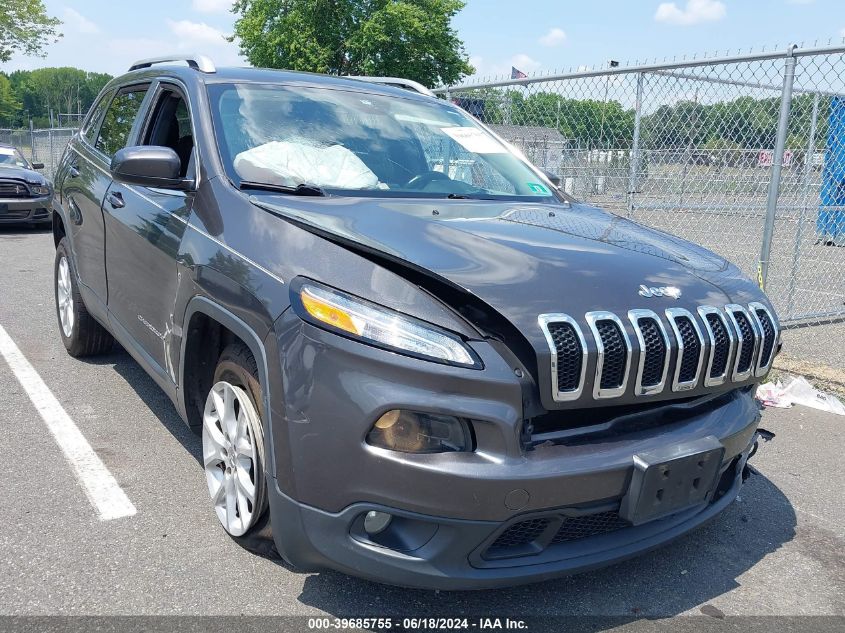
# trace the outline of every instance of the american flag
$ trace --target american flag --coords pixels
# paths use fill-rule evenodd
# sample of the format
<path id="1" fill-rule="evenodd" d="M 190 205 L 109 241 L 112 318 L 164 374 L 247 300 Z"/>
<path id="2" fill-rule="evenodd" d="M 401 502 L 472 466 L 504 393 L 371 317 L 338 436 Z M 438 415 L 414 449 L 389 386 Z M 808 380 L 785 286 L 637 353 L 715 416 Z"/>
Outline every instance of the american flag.
<path id="1" fill-rule="evenodd" d="M 527 74 L 512 66 L 511 75 L 511 79 L 518 79 L 527 78 Z"/>

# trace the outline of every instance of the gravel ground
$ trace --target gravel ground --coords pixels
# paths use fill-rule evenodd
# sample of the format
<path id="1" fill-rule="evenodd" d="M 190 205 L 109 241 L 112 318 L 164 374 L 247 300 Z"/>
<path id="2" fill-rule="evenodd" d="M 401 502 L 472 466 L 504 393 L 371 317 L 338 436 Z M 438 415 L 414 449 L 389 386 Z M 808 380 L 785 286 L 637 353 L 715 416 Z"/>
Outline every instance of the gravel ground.
<path id="1" fill-rule="evenodd" d="M 78 361 L 67 356 L 58 337 L 52 294 L 53 241 L 49 233 L 0 227 L 0 321 L 139 510 L 135 516 L 101 523 L 23 388 L 0 357 L 0 452 L 6 459 L 0 498 L 4 525 L 0 535 L 0 615 L 218 615 L 443 616 L 494 616 L 593 615 L 655 618 L 682 615 L 828 615 L 845 616 L 845 504 L 843 500 L 845 419 L 803 408 L 765 411 L 762 425 L 777 434 L 774 440 L 762 446 L 752 462 L 760 472 L 750 478 L 738 501 L 710 524 L 662 549 L 606 569 L 531 586 L 473 593 L 439 593 L 387 587 L 333 573 L 297 574 L 276 561 L 248 552 L 224 534 L 208 504 L 197 439 L 185 426 L 166 397 L 126 353 L 119 351 L 94 360 Z M 612 625 L 596 620 L 588 628 L 599 630 Z"/>

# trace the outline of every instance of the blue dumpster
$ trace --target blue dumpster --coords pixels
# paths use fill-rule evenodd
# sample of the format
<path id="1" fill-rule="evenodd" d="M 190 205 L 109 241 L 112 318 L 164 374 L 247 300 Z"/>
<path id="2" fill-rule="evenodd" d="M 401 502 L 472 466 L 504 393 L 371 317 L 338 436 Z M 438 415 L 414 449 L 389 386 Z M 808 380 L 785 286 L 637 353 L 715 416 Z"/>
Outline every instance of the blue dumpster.
<path id="1" fill-rule="evenodd" d="M 845 246 L 845 97 L 832 97 L 831 102 L 828 130 L 828 134 L 820 196 L 820 203 L 817 221 L 817 235 L 822 242 Z"/>

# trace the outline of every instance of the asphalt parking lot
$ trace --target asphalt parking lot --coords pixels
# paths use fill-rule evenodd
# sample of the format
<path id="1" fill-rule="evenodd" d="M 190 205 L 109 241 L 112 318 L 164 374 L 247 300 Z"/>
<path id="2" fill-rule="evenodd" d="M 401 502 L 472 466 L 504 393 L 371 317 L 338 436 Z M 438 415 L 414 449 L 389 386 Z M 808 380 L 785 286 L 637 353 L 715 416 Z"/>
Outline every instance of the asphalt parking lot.
<path id="1" fill-rule="evenodd" d="M 485 616 L 598 615 L 640 617 L 687 615 L 845 615 L 845 440 L 845 418 L 801 408 L 765 411 L 762 425 L 777 435 L 751 461 L 760 472 L 750 478 L 738 501 L 712 523 L 665 548 L 610 568 L 541 584 L 503 590 L 467 593 L 430 592 L 386 587 L 334 573 L 297 574 L 275 560 L 244 550 L 224 533 L 210 507 L 199 457 L 201 444 L 180 419 L 167 398 L 128 355 L 118 348 L 108 356 L 81 361 L 68 357 L 58 337 L 52 286 L 53 243 L 50 232 L 0 227 L 0 324 L 70 417 L 136 509 L 134 514 L 111 520 L 100 520 L 27 392 L 0 355 L 0 450 L 5 466 L 0 487 L 0 615 L 149 614 L 386 616 Z"/>

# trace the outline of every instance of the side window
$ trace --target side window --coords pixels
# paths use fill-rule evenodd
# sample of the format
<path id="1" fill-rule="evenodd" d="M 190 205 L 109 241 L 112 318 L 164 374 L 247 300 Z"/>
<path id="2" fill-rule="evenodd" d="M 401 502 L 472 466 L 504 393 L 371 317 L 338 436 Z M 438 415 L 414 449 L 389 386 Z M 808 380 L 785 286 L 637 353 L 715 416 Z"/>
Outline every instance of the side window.
<path id="1" fill-rule="evenodd" d="M 119 92 L 108 107 L 103 120 L 95 146 L 99 150 L 108 156 L 112 156 L 116 151 L 126 146 L 129 135 L 142 103 L 148 87 L 132 88 Z"/>
<path id="2" fill-rule="evenodd" d="M 115 91 L 111 90 L 102 95 L 102 96 L 92 109 L 91 113 L 85 122 L 81 130 L 82 137 L 89 143 L 93 145 L 95 141 L 98 128 L 104 113 Z"/>
<path id="3" fill-rule="evenodd" d="M 175 151 L 181 160 L 181 176 L 186 177 L 191 161 L 193 146 L 193 141 L 191 121 L 188 107 L 184 97 L 177 90 L 165 89 L 162 93 L 153 109 L 153 114 L 143 139 L 143 144 L 169 147 Z"/>

